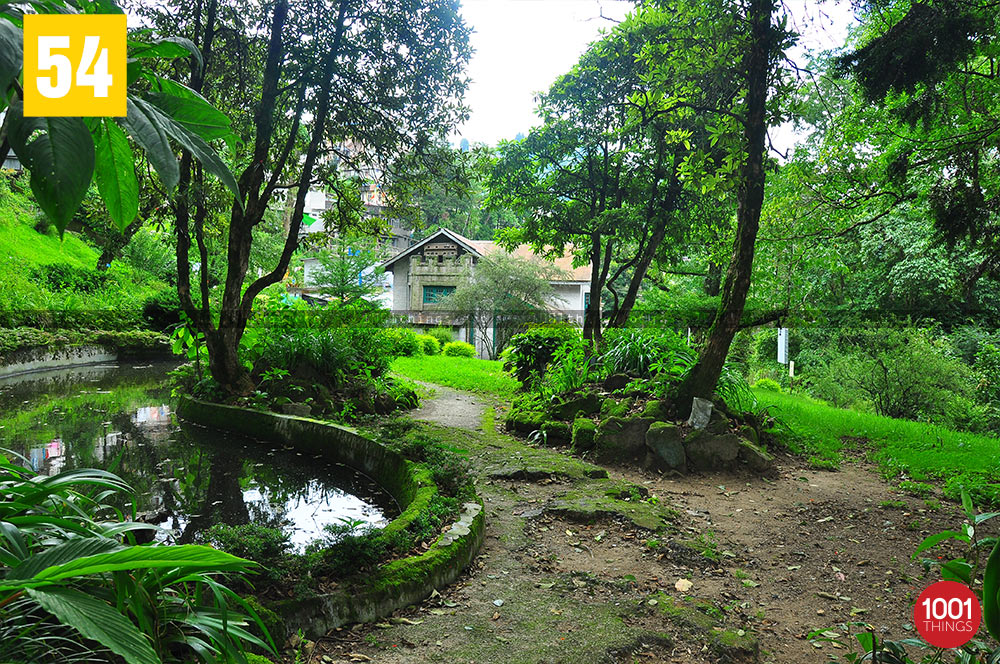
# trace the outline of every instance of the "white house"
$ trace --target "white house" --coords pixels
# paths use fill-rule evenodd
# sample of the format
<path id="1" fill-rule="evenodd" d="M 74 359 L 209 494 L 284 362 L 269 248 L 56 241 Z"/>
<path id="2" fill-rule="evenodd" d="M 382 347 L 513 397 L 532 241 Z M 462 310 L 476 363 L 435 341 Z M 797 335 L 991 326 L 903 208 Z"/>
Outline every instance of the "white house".
<path id="1" fill-rule="evenodd" d="M 485 354 L 485 345 L 465 320 L 456 319 L 447 313 L 435 310 L 433 304 L 453 291 L 466 272 L 466 268 L 487 255 L 505 250 L 492 242 L 470 240 L 448 229 L 442 229 L 397 254 L 381 265 L 391 276 L 391 304 L 394 314 L 407 317 L 416 329 L 442 325 L 451 326 L 457 338 L 475 344 L 481 356 Z M 570 321 L 582 326 L 585 308 L 589 304 L 591 266 L 573 267 L 571 256 L 564 256 L 553 261 L 563 274 L 549 282 L 555 291 L 549 303 L 549 313 L 552 317 Z M 520 245 L 512 254 L 528 259 L 537 257 L 528 245 Z"/>

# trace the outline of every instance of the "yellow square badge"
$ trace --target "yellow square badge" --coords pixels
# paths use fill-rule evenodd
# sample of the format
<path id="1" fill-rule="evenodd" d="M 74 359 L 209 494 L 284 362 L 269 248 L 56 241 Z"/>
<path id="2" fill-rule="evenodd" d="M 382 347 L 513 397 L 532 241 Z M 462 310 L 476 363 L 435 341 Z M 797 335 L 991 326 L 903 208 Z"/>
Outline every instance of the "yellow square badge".
<path id="1" fill-rule="evenodd" d="M 96 15 L 47 15 L 25 14 L 23 18 L 24 116 L 125 116 L 127 83 L 126 16 L 122 14 Z"/>

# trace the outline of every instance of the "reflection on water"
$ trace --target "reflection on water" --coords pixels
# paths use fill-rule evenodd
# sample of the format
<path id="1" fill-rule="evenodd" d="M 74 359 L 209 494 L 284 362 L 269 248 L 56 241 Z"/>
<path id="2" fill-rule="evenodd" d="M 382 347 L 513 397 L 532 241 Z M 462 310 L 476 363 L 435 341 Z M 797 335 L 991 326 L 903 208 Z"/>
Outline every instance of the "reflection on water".
<path id="1" fill-rule="evenodd" d="M 233 525 L 252 523 L 285 529 L 298 550 L 321 534 L 325 525 L 351 523 L 360 528 L 381 527 L 398 511 L 389 495 L 368 478 L 347 467 L 324 462 L 322 458 L 186 425 L 177 426 L 165 377 L 171 365 L 157 365 L 84 367 L 0 380 L 0 447 L 22 457 L 22 462 L 45 476 L 80 467 L 106 468 L 122 476 L 136 491 L 136 510 L 140 519 L 163 526 L 162 538 L 180 542 L 195 541 L 199 533 L 218 522 Z M 120 506 L 131 510 L 130 501 Z"/>

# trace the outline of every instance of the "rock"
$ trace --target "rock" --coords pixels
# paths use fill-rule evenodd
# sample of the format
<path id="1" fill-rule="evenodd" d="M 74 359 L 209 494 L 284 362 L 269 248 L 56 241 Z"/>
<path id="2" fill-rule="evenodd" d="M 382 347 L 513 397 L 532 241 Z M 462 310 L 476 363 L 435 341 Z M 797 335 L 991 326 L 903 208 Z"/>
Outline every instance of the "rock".
<path id="1" fill-rule="evenodd" d="M 642 416 L 663 422 L 671 419 L 671 403 L 665 400 L 653 400 L 647 402 L 642 412 Z"/>
<path id="2" fill-rule="evenodd" d="M 544 414 L 534 411 L 512 410 L 506 420 L 506 425 L 509 430 L 523 434 L 529 434 L 540 428 L 544 420 Z"/>
<path id="3" fill-rule="evenodd" d="M 600 455 L 607 459 L 620 460 L 626 458 L 634 458 L 644 453 L 646 432 L 654 421 L 649 418 L 625 418 L 611 417 L 601 422 L 597 429 L 595 437 L 595 448 Z"/>
<path id="4" fill-rule="evenodd" d="M 300 417 L 310 417 L 312 413 L 310 405 L 302 403 L 289 403 L 281 405 L 281 411 L 285 414 Z"/>
<path id="5" fill-rule="evenodd" d="M 746 464 L 752 470 L 757 473 L 764 474 L 774 471 L 773 461 L 775 457 L 761 447 L 747 440 L 741 440 L 739 445 L 738 456 L 739 460 Z"/>
<path id="6" fill-rule="evenodd" d="M 719 435 L 725 434 L 730 432 L 730 421 L 723 411 L 718 408 L 714 408 L 712 412 L 708 424 L 704 427 L 708 432 Z"/>
<path id="7" fill-rule="evenodd" d="M 611 417 L 626 417 L 634 404 L 634 399 L 630 397 L 619 401 L 610 397 L 603 401 L 600 412 L 602 418 Z"/>
<path id="8" fill-rule="evenodd" d="M 647 431 L 645 437 L 648 465 L 665 470 L 674 471 L 685 473 L 687 469 L 686 453 L 683 442 L 683 432 L 679 427 L 671 423 L 661 422 L 653 422 Z"/>
<path id="9" fill-rule="evenodd" d="M 545 445 L 567 444 L 571 441 L 571 428 L 569 424 L 565 422 L 551 420 L 551 421 L 544 422 L 539 429 L 545 434 Z"/>
<path id="10" fill-rule="evenodd" d="M 627 374 L 611 374 L 604 381 L 603 386 L 606 391 L 611 392 L 625 388 L 632 379 Z"/>
<path id="11" fill-rule="evenodd" d="M 685 451 L 689 468 L 696 471 L 724 469 L 732 467 L 738 458 L 741 440 L 737 435 L 731 434 L 716 435 L 706 431 L 695 430 L 688 434 L 684 442 Z"/>
<path id="12" fill-rule="evenodd" d="M 601 408 L 601 398 L 595 393 L 589 393 L 555 405 L 552 409 L 552 413 L 555 418 L 566 421 L 573 421 L 578 414 L 589 415 L 594 414 L 599 412 Z"/>
<path id="13" fill-rule="evenodd" d="M 759 435 L 756 429 L 748 425 L 744 425 L 738 431 L 739 435 L 746 439 L 758 447 L 760 444 Z"/>
<path id="14" fill-rule="evenodd" d="M 702 429 L 709 423 L 713 409 L 713 403 L 709 400 L 704 399 L 694 396 L 692 404 L 692 410 L 689 418 L 687 424 L 694 429 Z"/>
<path id="15" fill-rule="evenodd" d="M 592 420 L 585 418 L 578 418 L 573 422 L 572 431 L 572 449 L 577 452 L 591 450 L 594 446 L 596 430 L 596 425 Z"/>

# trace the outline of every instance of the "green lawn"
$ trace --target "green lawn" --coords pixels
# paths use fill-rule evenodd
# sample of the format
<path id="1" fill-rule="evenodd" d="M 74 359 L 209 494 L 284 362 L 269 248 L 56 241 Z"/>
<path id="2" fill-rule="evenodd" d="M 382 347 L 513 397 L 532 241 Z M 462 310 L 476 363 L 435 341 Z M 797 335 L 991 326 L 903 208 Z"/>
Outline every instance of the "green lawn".
<path id="1" fill-rule="evenodd" d="M 944 481 L 945 494 L 951 497 L 958 497 L 963 486 L 973 492 L 980 501 L 997 502 L 1000 498 L 1000 485 L 992 484 L 1000 481 L 1000 439 L 991 437 L 958 432 L 936 425 L 896 419 L 828 406 L 804 397 L 754 389 L 760 405 L 771 405 L 771 413 L 786 424 L 795 435 L 790 437 L 793 448 L 799 446 L 802 452 L 826 459 L 838 459 L 846 437 L 869 439 L 876 451 L 876 459 L 889 477 L 904 473 L 917 481 L 934 478 Z"/>
<path id="2" fill-rule="evenodd" d="M 519 382 L 511 377 L 502 370 L 500 362 L 487 360 L 439 355 L 431 356 L 424 355 L 409 357 L 398 357 L 391 366 L 394 372 L 411 379 L 433 383 L 467 391 L 509 399 L 513 398 L 521 386 Z"/>

